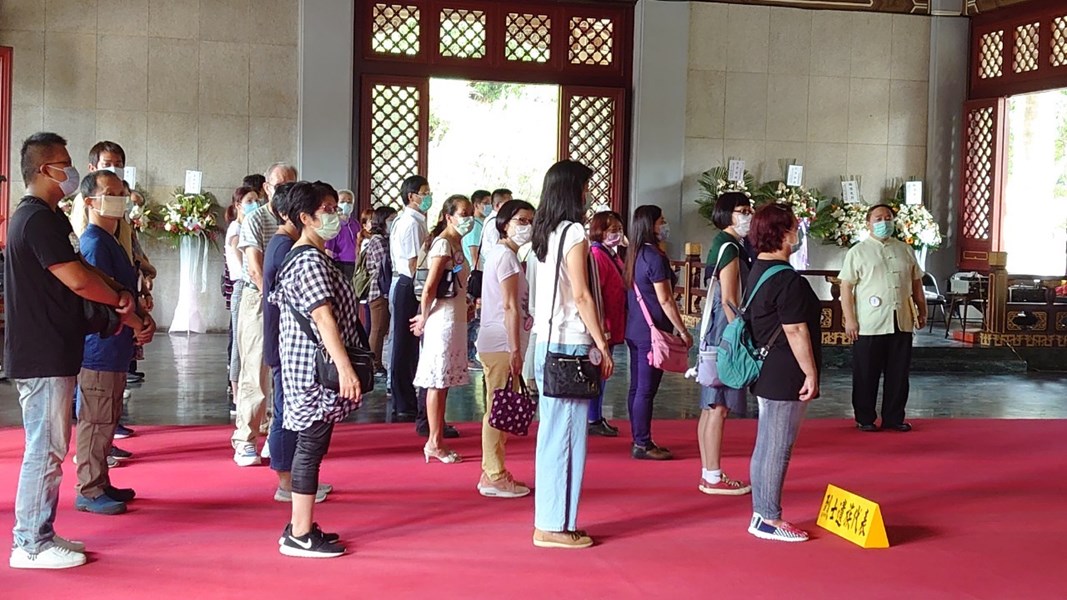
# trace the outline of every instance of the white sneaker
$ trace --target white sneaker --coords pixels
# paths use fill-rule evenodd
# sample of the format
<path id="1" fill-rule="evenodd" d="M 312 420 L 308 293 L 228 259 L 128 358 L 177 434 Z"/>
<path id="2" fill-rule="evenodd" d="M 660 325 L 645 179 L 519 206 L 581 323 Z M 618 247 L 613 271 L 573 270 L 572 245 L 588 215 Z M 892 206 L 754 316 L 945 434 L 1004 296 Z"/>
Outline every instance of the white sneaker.
<path id="1" fill-rule="evenodd" d="M 270 459 L 270 451 L 268 442 L 264 444 L 260 452 L 260 457 L 264 459 Z"/>
<path id="2" fill-rule="evenodd" d="M 120 460 L 113 456 L 108 456 L 106 460 L 107 464 L 109 468 L 117 468 L 120 464 Z"/>
<path id="3" fill-rule="evenodd" d="M 82 541 L 70 540 L 62 537 L 57 534 L 55 534 L 53 538 L 53 543 L 60 547 L 73 552 L 84 553 L 85 551 L 85 545 Z"/>
<path id="4" fill-rule="evenodd" d="M 253 443 L 243 442 L 238 444 L 234 454 L 234 460 L 237 465 L 243 467 L 257 465 L 261 464 L 261 460 Z"/>
<path id="5" fill-rule="evenodd" d="M 62 569 L 76 567 L 85 564 L 86 558 L 84 553 L 72 551 L 54 544 L 36 555 L 30 555 L 24 548 L 13 548 L 9 563 L 10 568 L 27 569 Z"/>
<path id="6" fill-rule="evenodd" d="M 123 400 L 128 400 L 130 399 L 132 395 L 131 390 L 127 389 L 126 388 L 123 392 Z"/>

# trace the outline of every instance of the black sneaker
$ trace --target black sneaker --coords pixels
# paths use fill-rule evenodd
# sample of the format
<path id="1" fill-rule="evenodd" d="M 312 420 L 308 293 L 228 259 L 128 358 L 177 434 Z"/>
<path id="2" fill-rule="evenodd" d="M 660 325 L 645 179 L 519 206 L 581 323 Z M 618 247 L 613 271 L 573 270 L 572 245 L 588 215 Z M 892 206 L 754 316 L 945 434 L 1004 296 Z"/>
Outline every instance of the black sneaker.
<path id="1" fill-rule="evenodd" d="M 115 439 L 125 439 L 131 437 L 135 435 L 135 431 L 132 429 L 120 423 L 116 425 L 115 436 L 114 434 Z"/>
<path id="2" fill-rule="evenodd" d="M 604 418 L 588 423 L 588 435 L 592 435 L 606 437 L 618 437 L 618 429 L 611 427 Z"/>
<path id="3" fill-rule="evenodd" d="M 345 547 L 336 542 L 327 542 L 322 531 L 313 527 L 308 534 L 298 537 L 292 535 L 291 530 L 286 534 L 279 548 L 281 554 L 293 557 L 316 558 L 329 558 L 338 557 L 344 554 Z"/>
<path id="4" fill-rule="evenodd" d="M 332 543 L 337 543 L 340 539 L 340 535 L 336 533 L 331 533 L 323 532 L 316 521 L 312 526 L 312 531 L 315 531 L 322 535 L 323 539 L 327 542 Z M 291 531 L 291 523 L 288 523 L 283 531 L 282 535 L 279 539 L 279 545 L 284 544 L 286 537 L 288 537 Z"/>
<path id="5" fill-rule="evenodd" d="M 112 446 L 110 456 L 118 460 L 125 460 L 129 459 L 133 457 L 133 453 L 115 446 Z"/>
<path id="6" fill-rule="evenodd" d="M 125 503 L 132 501 L 136 495 L 135 491 L 131 488 L 118 488 L 111 486 L 104 486 L 104 494 L 114 500 Z"/>

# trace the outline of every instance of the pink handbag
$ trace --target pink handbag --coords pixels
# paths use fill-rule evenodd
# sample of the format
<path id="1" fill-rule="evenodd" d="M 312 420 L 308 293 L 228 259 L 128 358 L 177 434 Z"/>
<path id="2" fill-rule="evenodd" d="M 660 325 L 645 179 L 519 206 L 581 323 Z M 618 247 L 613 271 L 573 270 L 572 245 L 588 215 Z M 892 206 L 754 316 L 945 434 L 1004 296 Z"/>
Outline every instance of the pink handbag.
<path id="1" fill-rule="evenodd" d="M 633 286 L 638 301 L 646 321 L 650 328 L 651 340 L 651 349 L 648 354 L 649 365 L 668 372 L 684 373 L 688 370 L 689 356 L 689 350 L 683 339 L 675 335 L 664 332 L 654 325 L 636 282 Z"/>

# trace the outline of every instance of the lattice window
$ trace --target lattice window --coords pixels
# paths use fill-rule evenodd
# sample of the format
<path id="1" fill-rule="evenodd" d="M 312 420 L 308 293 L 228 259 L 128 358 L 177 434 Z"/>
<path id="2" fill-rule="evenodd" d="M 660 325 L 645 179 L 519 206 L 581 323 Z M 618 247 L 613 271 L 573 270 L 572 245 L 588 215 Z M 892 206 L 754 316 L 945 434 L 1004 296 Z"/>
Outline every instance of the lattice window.
<path id="1" fill-rule="evenodd" d="M 373 6 L 373 16 L 371 47 L 373 51 L 377 53 L 413 56 L 418 54 L 420 49 L 420 37 L 419 33 L 420 11 L 417 6 L 400 4 L 378 3 Z"/>
<path id="2" fill-rule="evenodd" d="M 1004 34 L 1003 29 L 985 34 L 981 38 L 979 56 L 979 69 L 978 74 L 981 79 L 987 79 L 1003 76 L 1003 58 Z"/>
<path id="3" fill-rule="evenodd" d="M 1031 72 L 1039 68 L 1039 22 L 1028 24 L 1015 27 L 1014 36 L 1013 69 L 1015 73 Z"/>
<path id="4" fill-rule="evenodd" d="M 551 19 L 548 15 L 521 13 L 508 13 L 506 20 L 505 58 L 510 61 L 541 63 L 548 63 L 551 58 Z"/>
<path id="5" fill-rule="evenodd" d="M 419 145 L 419 118 L 420 92 L 417 87 L 402 85 L 374 85 L 371 92 L 370 137 L 370 194 L 372 206 L 391 205 L 398 209 L 402 208 L 398 199 L 400 185 L 405 178 L 420 171 L 418 151 Z"/>
<path id="6" fill-rule="evenodd" d="M 975 109 L 969 113 L 967 127 L 965 171 L 962 216 L 962 233 L 965 238 L 977 240 L 989 240 L 991 236 L 991 213 L 993 201 L 993 186 L 994 118 L 994 109 L 989 107 Z"/>
<path id="7" fill-rule="evenodd" d="M 572 64 L 604 66 L 612 66 L 613 60 L 614 24 L 612 20 L 586 17 L 571 17 L 570 22 L 570 46 L 569 59 Z"/>
<path id="8" fill-rule="evenodd" d="M 1067 16 L 1055 18 L 1052 22 L 1051 29 L 1051 52 L 1050 57 L 1051 65 L 1056 67 L 1067 66 Z"/>
<path id="9" fill-rule="evenodd" d="M 486 56 L 486 15 L 484 11 L 476 10 L 444 8 L 440 13 L 440 40 L 439 49 L 441 56 L 446 57 L 477 59 Z"/>
<path id="10" fill-rule="evenodd" d="M 593 170 L 593 175 L 589 183 L 589 189 L 592 201 L 589 211 L 590 215 L 612 207 L 613 184 L 615 180 L 614 163 L 616 120 L 615 98 L 600 96 L 575 96 L 571 97 L 568 108 L 569 114 L 568 155 L 570 159 L 581 162 Z"/>

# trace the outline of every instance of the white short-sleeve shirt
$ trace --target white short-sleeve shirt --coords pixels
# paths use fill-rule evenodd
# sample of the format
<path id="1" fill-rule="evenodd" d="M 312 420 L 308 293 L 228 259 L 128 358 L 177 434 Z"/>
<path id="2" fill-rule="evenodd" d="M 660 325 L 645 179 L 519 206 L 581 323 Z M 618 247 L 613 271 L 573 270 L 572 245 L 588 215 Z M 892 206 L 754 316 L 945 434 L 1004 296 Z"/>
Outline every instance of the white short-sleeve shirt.
<path id="1" fill-rule="evenodd" d="M 549 342 L 556 344 L 580 344 L 589 345 L 593 343 L 592 338 L 580 316 L 573 295 L 573 286 L 566 265 L 566 256 L 574 246 L 586 240 L 586 232 L 581 224 L 564 221 L 549 235 L 548 250 L 544 260 L 537 265 L 536 297 L 535 302 L 536 306 L 534 332 L 538 337 L 538 343 Z M 558 287 L 556 281 L 557 258 L 561 242 L 563 246 L 563 264 L 560 269 Z M 553 293 L 559 287 L 554 304 Z M 550 316 L 553 331 L 549 331 Z"/>
<path id="2" fill-rule="evenodd" d="M 414 209 L 406 207 L 395 221 L 390 237 L 390 253 L 395 274 L 410 277 L 415 276 L 409 265 L 410 258 L 418 259 L 424 242 L 428 234 L 425 215 Z"/>
<path id="3" fill-rule="evenodd" d="M 485 260 L 482 289 L 482 308 L 479 334 L 476 343 L 476 349 L 481 353 L 498 352 L 508 352 L 513 350 L 508 335 L 503 290 L 503 282 L 512 277 L 516 277 L 518 288 L 520 327 L 520 347 L 516 349 L 525 354 L 530 335 L 529 288 L 517 256 L 508 248 L 499 245 Z"/>
<path id="4" fill-rule="evenodd" d="M 279 226 L 277 219 L 270 210 L 268 205 L 264 204 L 245 217 L 241 226 L 238 250 L 243 254 L 245 248 L 257 248 L 261 253 L 265 253 L 268 243 L 278 230 Z M 242 276 L 243 280 L 248 283 L 253 283 L 248 270 L 248 261 L 243 261 Z"/>

